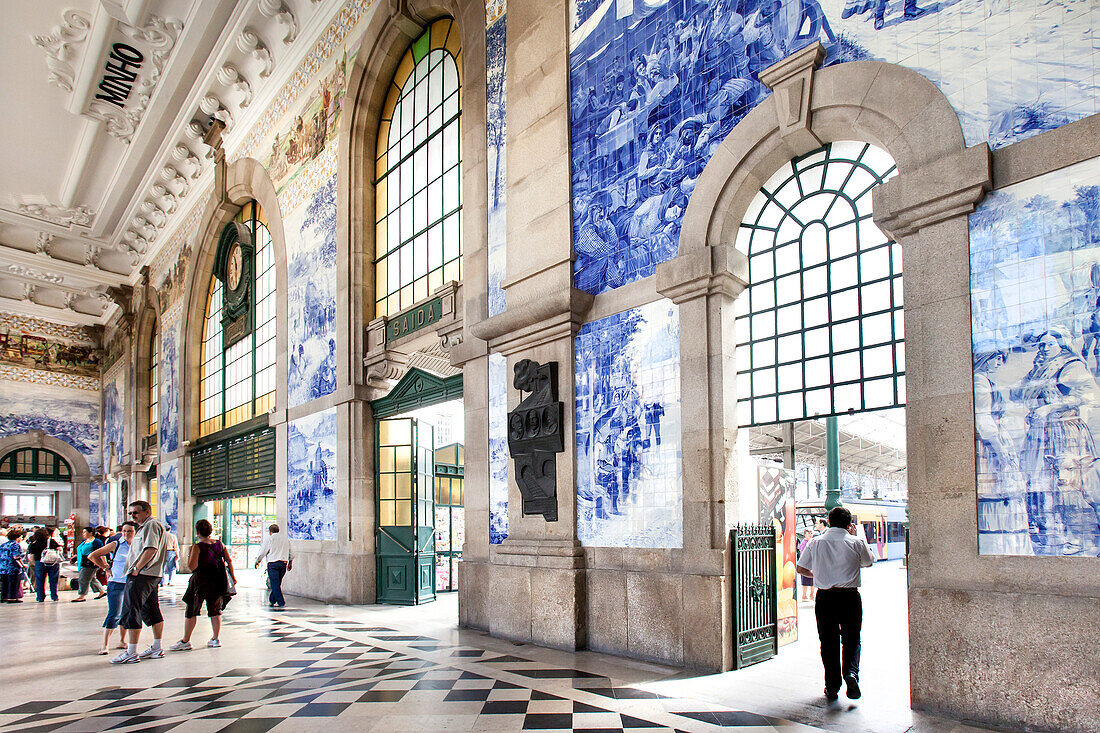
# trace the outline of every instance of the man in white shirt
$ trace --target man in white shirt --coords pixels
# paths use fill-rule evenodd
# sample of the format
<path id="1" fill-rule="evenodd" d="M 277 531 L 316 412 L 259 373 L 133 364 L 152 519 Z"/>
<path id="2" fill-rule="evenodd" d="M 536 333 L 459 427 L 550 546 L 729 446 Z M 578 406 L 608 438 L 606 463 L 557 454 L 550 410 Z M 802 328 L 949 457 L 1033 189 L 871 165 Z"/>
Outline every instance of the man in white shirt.
<path id="1" fill-rule="evenodd" d="M 292 568 L 291 550 L 289 540 L 280 530 L 279 524 L 271 524 L 268 529 L 270 534 L 262 540 L 259 553 L 255 562 L 255 567 L 259 567 L 261 561 L 266 558 L 270 589 L 269 594 L 269 602 L 271 607 L 280 608 L 285 606 L 285 601 L 281 591 L 281 584 L 283 576 Z"/>
<path id="2" fill-rule="evenodd" d="M 825 676 L 825 696 L 830 702 L 838 699 L 842 676 L 845 683 L 847 698 L 858 699 L 861 695 L 858 682 L 862 604 L 859 592 L 861 567 L 871 567 L 875 559 L 865 540 L 859 540 L 850 510 L 837 506 L 829 512 L 829 529 L 811 541 L 803 551 L 796 568 L 798 573 L 812 577 L 816 591 L 815 611 Z"/>

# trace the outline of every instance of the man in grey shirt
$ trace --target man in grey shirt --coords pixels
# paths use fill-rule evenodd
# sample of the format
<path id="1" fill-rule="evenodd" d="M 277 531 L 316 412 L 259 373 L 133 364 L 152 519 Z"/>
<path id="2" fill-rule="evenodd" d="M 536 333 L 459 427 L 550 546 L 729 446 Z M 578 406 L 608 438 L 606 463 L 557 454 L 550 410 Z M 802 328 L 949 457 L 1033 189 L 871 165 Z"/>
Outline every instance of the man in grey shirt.
<path id="1" fill-rule="evenodd" d="M 113 664 L 135 663 L 142 660 L 163 658 L 161 643 L 163 628 L 163 618 L 159 606 L 158 589 L 167 552 L 167 545 L 164 526 L 151 515 L 151 505 L 144 501 L 136 501 L 129 504 L 128 513 L 131 519 L 139 528 L 130 546 L 126 564 L 127 576 L 120 621 L 121 628 L 129 631 L 128 649 L 110 660 Z M 153 629 L 154 639 L 150 647 L 139 654 L 137 648 L 143 621 Z"/>
<path id="2" fill-rule="evenodd" d="M 858 699 L 861 695 L 858 680 L 862 615 L 862 604 L 859 592 L 861 567 L 871 567 L 874 558 L 866 542 L 856 536 L 856 527 L 850 511 L 843 507 L 836 507 L 829 512 L 829 529 L 808 544 L 799 559 L 796 569 L 799 574 L 812 577 L 816 591 L 815 611 L 825 676 L 825 696 L 830 702 L 838 699 L 842 676 L 845 683 L 847 698 Z"/>

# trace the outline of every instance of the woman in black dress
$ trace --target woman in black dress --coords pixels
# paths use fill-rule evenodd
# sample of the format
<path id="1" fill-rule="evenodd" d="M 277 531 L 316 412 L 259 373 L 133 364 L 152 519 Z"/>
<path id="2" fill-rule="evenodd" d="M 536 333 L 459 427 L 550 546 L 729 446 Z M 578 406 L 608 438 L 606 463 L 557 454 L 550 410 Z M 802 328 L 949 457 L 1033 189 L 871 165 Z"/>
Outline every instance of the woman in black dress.
<path id="1" fill-rule="evenodd" d="M 190 548 L 188 566 L 192 573 L 183 600 L 186 606 L 184 632 L 183 638 L 170 647 L 169 651 L 187 651 L 192 649 L 190 639 L 204 603 L 212 626 L 212 637 L 206 646 L 215 648 L 220 646 L 220 614 L 230 597 L 227 576 L 237 583 L 231 557 L 228 551 L 220 541 L 210 538 L 213 530 L 210 522 L 204 519 L 196 523 L 196 532 L 198 539 Z"/>

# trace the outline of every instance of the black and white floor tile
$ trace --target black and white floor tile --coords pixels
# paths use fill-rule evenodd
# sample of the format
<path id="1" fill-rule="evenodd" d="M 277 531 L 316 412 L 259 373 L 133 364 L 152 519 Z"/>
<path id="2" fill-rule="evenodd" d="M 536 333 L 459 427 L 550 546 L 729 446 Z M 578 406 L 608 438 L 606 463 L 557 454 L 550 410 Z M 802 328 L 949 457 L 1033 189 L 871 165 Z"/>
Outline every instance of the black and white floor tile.
<path id="1" fill-rule="evenodd" d="M 564 731 L 615 732 L 739 730 L 747 732 L 817 730 L 789 721 L 650 691 L 617 675 L 622 660 L 590 654 L 592 665 L 576 663 L 575 657 L 530 646 L 515 647 L 480 634 L 437 628 L 433 634 L 418 633 L 397 623 L 401 609 L 389 609 L 393 622 L 383 626 L 375 621 L 388 611 L 375 609 L 370 620 L 357 620 L 360 610 L 302 603 L 302 607 L 274 613 L 244 599 L 226 611 L 221 649 L 206 649 L 201 619 L 194 650 L 117 668 L 88 648 L 96 631 L 89 609 L 57 606 L 8 615 L 0 639 L 24 644 L 23 635 L 57 623 L 56 658 L 42 662 L 59 674 L 58 684 L 33 684 L 24 679 L 3 695 L 0 732 L 156 731 L 250 733 L 339 729 L 379 731 Z M 182 612 L 168 608 L 168 627 L 180 625 Z M 82 633 L 71 632 L 73 624 L 85 625 Z M 570 664 L 547 661 L 558 655 Z M 166 631 L 165 645 L 174 640 Z"/>

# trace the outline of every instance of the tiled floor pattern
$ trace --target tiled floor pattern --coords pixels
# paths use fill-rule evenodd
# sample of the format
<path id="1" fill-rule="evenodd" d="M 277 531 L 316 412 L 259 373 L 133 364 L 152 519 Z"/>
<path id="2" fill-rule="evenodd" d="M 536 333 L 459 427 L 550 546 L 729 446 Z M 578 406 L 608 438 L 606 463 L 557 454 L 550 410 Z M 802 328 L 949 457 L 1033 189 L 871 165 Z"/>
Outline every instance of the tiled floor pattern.
<path id="1" fill-rule="evenodd" d="M 297 609 L 274 614 L 255 608 L 238 609 L 236 619 L 227 613 L 224 635 L 236 646 L 266 644 L 282 649 L 285 659 L 267 666 L 237 667 L 206 676 L 197 672 L 209 664 L 198 657 L 205 649 L 118 668 L 104 665 L 104 677 L 149 680 L 149 687 L 105 685 L 77 699 L 59 699 L 40 687 L 38 697 L 0 709 L 0 731 L 206 731 L 259 732 L 272 730 L 321 731 L 334 724 L 341 729 L 387 731 L 685 731 L 696 732 L 734 729 L 752 732 L 818 730 L 791 722 L 687 699 L 662 696 L 603 674 L 558 666 L 520 656 L 380 626 L 332 618 L 331 614 Z M 194 673 L 155 682 L 159 664 L 180 667 L 179 658 L 195 659 Z"/>

